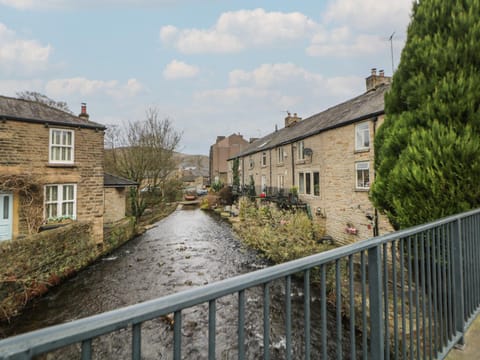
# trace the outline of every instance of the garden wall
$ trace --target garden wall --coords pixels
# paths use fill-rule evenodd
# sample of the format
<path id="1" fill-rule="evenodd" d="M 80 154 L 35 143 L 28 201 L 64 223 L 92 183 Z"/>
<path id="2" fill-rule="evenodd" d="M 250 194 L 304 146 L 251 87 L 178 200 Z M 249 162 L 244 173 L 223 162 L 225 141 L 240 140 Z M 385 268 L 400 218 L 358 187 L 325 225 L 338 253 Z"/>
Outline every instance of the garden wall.
<path id="1" fill-rule="evenodd" d="M 77 222 L 55 229 L 28 236 L 22 239 L 0 242 L 0 322 L 18 314 L 28 301 L 47 292 L 49 288 L 58 284 L 63 280 L 73 275 L 99 257 L 126 242 L 135 235 L 135 221 L 131 218 L 127 218 L 112 225 L 105 233 L 104 243 L 99 245 L 95 243 L 92 233 L 92 224 L 88 222 Z"/>

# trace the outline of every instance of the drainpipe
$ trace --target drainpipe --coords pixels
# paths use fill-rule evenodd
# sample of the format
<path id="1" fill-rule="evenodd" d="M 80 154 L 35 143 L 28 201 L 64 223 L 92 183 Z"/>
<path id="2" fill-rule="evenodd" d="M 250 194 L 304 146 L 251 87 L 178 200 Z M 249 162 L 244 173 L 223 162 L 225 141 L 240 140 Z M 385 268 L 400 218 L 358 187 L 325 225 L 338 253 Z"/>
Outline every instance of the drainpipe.
<path id="1" fill-rule="evenodd" d="M 374 237 L 379 236 L 379 232 L 378 215 L 378 211 L 376 207 L 374 210 L 374 218 L 373 235 Z M 373 141 L 375 138 L 376 134 L 376 130 L 378 118 L 378 116 L 375 116 L 373 120 Z M 375 165 L 373 168 L 374 177 L 375 179 Z"/>
<path id="2" fill-rule="evenodd" d="M 295 186 L 295 172 L 294 155 L 294 147 L 292 142 L 291 147 L 291 161 L 292 167 L 291 165 L 292 171 L 292 187 Z"/>
<path id="3" fill-rule="evenodd" d="M 270 171 L 270 182 L 269 182 L 271 190 L 273 188 L 272 175 L 272 158 L 271 153 L 272 155 L 272 149 L 270 149 L 269 152 L 269 157 L 270 165 L 269 163 Z"/>

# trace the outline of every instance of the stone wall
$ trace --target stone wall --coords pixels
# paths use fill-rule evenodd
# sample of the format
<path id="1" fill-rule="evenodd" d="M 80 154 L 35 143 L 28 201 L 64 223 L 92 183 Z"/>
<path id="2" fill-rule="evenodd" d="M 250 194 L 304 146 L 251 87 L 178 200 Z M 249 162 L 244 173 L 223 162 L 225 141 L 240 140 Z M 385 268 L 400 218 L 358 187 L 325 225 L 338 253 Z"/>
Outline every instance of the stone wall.
<path id="1" fill-rule="evenodd" d="M 66 226 L 32 235 L 19 240 L 7 241 L 0 243 L 0 293 L 0 319 L 7 317 L 14 316 L 21 307 L 30 299 L 43 294 L 52 286 L 57 285 L 63 279 L 70 276 L 91 262 L 98 254 L 96 245 L 92 239 L 92 224 L 84 222 L 77 222 Z"/>
<path id="2" fill-rule="evenodd" d="M 103 152 L 103 131 L 98 131 L 94 129 L 80 128 L 72 128 L 7 120 L 0 123 L 0 175 L 4 174 L 17 175 L 30 174 L 42 188 L 41 194 L 43 198 L 43 187 L 48 184 L 76 184 L 77 188 L 76 207 L 77 221 L 93 221 L 93 235 L 96 242 L 100 243 L 103 239 L 103 215 L 104 211 L 103 186 L 104 159 Z M 74 163 L 70 165 L 49 164 L 49 134 L 50 128 L 62 128 L 74 130 Z M 21 218 L 18 206 L 14 211 L 15 218 L 13 232 L 14 238 L 25 234 L 26 229 L 25 220 Z"/>
<path id="3" fill-rule="evenodd" d="M 116 188 L 113 187 L 109 188 L 105 188 L 104 191 L 105 206 L 104 213 L 104 223 L 106 224 L 114 222 L 122 219 L 125 217 L 126 209 L 126 196 L 127 188 L 124 187 L 120 188 Z"/>
<path id="4" fill-rule="evenodd" d="M 0 321 L 16 315 L 28 301 L 35 297 L 43 295 L 49 288 L 58 284 L 65 279 L 73 275 L 101 256 L 112 251 L 132 238 L 136 235 L 135 218 L 125 218 L 105 228 L 105 241 L 100 245 L 96 244 L 93 234 L 93 225 L 89 222 L 77 222 L 55 229 L 28 236 L 22 239 L 0 242 L 0 298 Z"/>

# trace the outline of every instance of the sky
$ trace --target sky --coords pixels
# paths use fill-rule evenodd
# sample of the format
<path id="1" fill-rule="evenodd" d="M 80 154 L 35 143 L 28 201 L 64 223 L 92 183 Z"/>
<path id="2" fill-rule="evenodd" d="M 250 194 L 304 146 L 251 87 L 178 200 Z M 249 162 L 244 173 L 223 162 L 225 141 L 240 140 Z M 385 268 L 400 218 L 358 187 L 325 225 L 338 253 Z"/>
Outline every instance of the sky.
<path id="1" fill-rule="evenodd" d="M 207 155 L 217 136 L 241 133 L 246 139 L 263 136 L 283 126 L 287 111 L 305 118 L 365 92 L 365 80 L 371 68 L 384 69 L 387 76 L 392 74 L 392 47 L 394 68 L 398 65 L 410 17 L 412 0 L 318 0 L 303 1 L 269 0 L 258 1 L 206 0 L 0 0 L 0 95 L 15 97 L 19 91 L 36 91 L 58 101 L 65 101 L 76 115 L 85 101 L 91 120 L 108 126 L 117 125 L 123 128 L 129 122 L 145 120 L 147 109 L 156 109 L 162 119 L 169 119 L 175 129 L 183 134 L 179 149 L 182 153 Z"/>

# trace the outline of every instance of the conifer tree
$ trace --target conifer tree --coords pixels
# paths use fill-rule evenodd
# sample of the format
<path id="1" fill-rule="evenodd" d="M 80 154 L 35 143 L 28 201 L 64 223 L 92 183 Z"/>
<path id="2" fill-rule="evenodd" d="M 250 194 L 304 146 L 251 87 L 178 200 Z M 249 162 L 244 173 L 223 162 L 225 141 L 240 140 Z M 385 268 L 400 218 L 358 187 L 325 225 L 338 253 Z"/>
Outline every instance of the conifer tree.
<path id="1" fill-rule="evenodd" d="M 414 4 L 406 42 L 398 68 L 393 77 L 392 86 L 385 98 L 385 123 L 379 128 L 375 141 L 375 180 L 371 190 L 371 198 L 377 208 L 386 213 L 393 226 L 398 229 L 415 225 L 480 206 L 480 20 L 480 0 L 420 0 Z"/>

